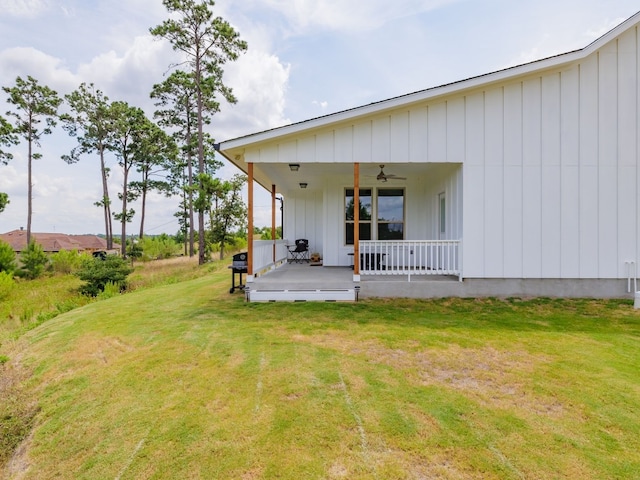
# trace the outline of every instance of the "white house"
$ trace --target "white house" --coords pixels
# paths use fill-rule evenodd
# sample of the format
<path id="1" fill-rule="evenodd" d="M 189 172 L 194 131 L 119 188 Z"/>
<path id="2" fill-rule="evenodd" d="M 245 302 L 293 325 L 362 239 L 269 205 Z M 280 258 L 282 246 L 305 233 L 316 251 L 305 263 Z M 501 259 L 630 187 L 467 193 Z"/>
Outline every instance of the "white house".
<path id="1" fill-rule="evenodd" d="M 299 238 L 309 239 L 310 249 L 321 253 L 324 266 L 349 266 L 355 257 L 353 280 L 364 284 L 369 275 L 402 276 L 408 285 L 382 290 L 377 294 L 423 296 L 530 295 L 624 297 L 635 291 L 636 266 L 640 249 L 640 36 L 640 12 L 583 49 L 496 72 L 224 142 L 218 148 L 225 157 L 269 191 L 284 197 L 284 231 L 287 241 L 264 245 L 250 243 L 249 280 L 265 267 L 287 256 L 283 244 Z M 407 281 L 422 275 L 454 275 L 458 281 L 440 282 L 443 286 Z M 253 182 L 250 182 L 250 226 L 252 222 Z"/>

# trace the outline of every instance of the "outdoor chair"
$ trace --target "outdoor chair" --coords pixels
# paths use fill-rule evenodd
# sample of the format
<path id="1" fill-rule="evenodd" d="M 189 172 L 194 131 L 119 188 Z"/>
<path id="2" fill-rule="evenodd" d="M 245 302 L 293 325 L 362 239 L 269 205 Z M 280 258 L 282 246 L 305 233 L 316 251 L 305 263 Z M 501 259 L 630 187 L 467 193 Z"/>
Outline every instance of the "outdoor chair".
<path id="1" fill-rule="evenodd" d="M 290 261 L 298 263 L 305 261 L 309 261 L 309 254 L 308 239 L 297 239 L 294 245 L 288 246 L 290 257 Z"/>

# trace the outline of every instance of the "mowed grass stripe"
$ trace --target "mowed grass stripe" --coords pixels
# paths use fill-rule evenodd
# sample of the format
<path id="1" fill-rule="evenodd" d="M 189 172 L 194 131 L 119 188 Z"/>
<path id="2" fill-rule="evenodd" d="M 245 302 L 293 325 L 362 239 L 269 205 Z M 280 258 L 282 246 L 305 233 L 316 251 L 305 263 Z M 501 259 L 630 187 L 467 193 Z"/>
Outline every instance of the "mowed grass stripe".
<path id="1" fill-rule="evenodd" d="M 34 371 L 29 385 L 41 408 L 25 459 L 29 467 L 23 478 L 373 478 L 629 478 L 640 469 L 639 317 L 628 302 L 521 300 L 370 300 L 354 304 L 246 304 L 240 295 L 228 295 L 227 272 L 203 278 L 133 293 L 83 307 L 53 319 L 25 336 L 12 354 Z"/>

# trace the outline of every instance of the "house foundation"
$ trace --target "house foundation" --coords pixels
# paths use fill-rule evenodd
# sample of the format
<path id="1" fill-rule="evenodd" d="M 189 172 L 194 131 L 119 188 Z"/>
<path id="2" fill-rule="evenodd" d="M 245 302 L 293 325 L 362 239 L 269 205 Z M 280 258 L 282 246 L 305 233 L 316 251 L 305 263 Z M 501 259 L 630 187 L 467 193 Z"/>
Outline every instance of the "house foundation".
<path id="1" fill-rule="evenodd" d="M 379 297 L 384 298 L 396 297 L 409 298 L 442 298 L 446 297 L 477 298 L 496 297 L 500 298 L 517 297 L 582 298 L 604 298 L 633 299 L 635 293 L 626 280 L 614 279 L 466 279 L 461 282 L 455 277 L 445 277 L 436 279 L 423 277 L 418 279 L 409 281 L 401 281 L 400 277 L 392 280 L 385 278 L 366 278 L 361 282 L 360 297 L 365 298 Z"/>

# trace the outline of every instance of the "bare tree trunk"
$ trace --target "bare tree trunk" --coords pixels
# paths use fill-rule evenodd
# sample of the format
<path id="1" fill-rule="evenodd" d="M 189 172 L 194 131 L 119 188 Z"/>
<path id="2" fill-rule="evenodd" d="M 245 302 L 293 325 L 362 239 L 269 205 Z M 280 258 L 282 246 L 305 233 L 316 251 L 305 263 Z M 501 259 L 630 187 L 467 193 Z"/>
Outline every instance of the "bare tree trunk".
<path id="1" fill-rule="evenodd" d="M 189 222 L 189 229 L 188 233 L 189 239 L 189 256 L 192 257 L 195 255 L 195 228 L 193 202 L 193 156 L 191 150 L 192 133 L 191 132 L 191 110 L 187 104 L 186 110 L 187 114 L 187 127 L 186 135 L 187 155 L 188 188 L 188 200 Z M 189 99 L 184 100 L 189 104 Z"/>
<path id="2" fill-rule="evenodd" d="M 148 180 L 149 176 L 147 171 L 144 171 L 143 174 L 142 184 L 143 184 L 142 188 L 141 209 L 141 216 L 139 236 L 140 239 L 143 239 L 144 231 L 145 214 L 146 202 L 147 188 Z"/>
<path id="3" fill-rule="evenodd" d="M 141 207 L 141 218 L 139 236 L 140 239 L 143 239 L 144 233 L 145 212 L 146 202 L 146 194 L 147 192 L 145 187 L 142 192 Z"/>
<path id="4" fill-rule="evenodd" d="M 128 168 L 126 165 L 126 159 L 124 162 L 125 166 L 123 169 L 124 175 L 123 184 L 122 207 L 121 232 L 121 253 L 123 257 L 126 257 L 126 234 L 127 212 L 127 197 L 128 175 Z"/>
<path id="5" fill-rule="evenodd" d="M 108 191 L 107 173 L 104 158 L 104 147 L 100 145 L 100 154 L 101 170 L 103 193 L 103 206 L 105 221 L 105 232 L 107 244 L 107 249 L 113 249 L 113 237 L 110 207 L 110 201 Z"/>
<path id="6" fill-rule="evenodd" d="M 226 219 L 224 225 L 222 238 L 220 244 L 220 260 L 224 260 L 224 257 L 226 234 L 228 226 L 228 219 Z"/>
<path id="7" fill-rule="evenodd" d="M 192 257 L 195 255 L 195 224 L 194 219 L 193 196 L 193 160 L 190 151 L 187 155 L 188 161 L 188 185 L 189 189 L 188 194 L 188 202 L 189 224 L 189 256 Z M 190 133 L 188 136 L 190 140 Z"/>
<path id="8" fill-rule="evenodd" d="M 32 152 L 32 141 L 31 134 L 30 132 L 28 142 L 28 207 L 27 230 L 27 245 L 31 244 L 31 234 L 32 212 Z"/>
<path id="9" fill-rule="evenodd" d="M 189 255 L 189 250 L 188 252 L 189 244 L 189 229 L 185 228 L 183 234 L 184 232 L 184 254 L 185 256 Z M 183 189 L 183 222 L 186 222 L 188 212 L 186 206 L 186 193 Z M 191 252 L 190 257 L 194 256 Z M 188 227 L 186 225 L 185 223 L 185 227 Z"/>
<path id="10" fill-rule="evenodd" d="M 204 149 L 203 126 L 203 100 L 201 80 L 201 56 L 200 49 L 197 47 L 195 57 L 196 61 L 195 70 L 197 97 L 197 113 L 198 135 L 198 161 L 199 173 L 202 174 L 205 172 L 204 163 Z M 205 233 L 204 210 L 203 207 L 198 210 L 198 239 L 199 245 L 198 249 L 199 257 L 199 265 L 203 265 L 206 261 L 205 250 Z M 200 181 L 199 188 L 203 189 L 202 181 Z"/>
<path id="11" fill-rule="evenodd" d="M 184 187 L 185 185 L 184 168 L 182 171 L 182 191 L 183 199 L 181 207 L 183 208 L 182 215 L 182 232 L 184 236 L 183 244 L 184 248 L 184 256 L 188 256 L 189 238 L 189 232 L 187 222 L 187 218 L 188 213 L 187 206 L 187 193 Z"/>

